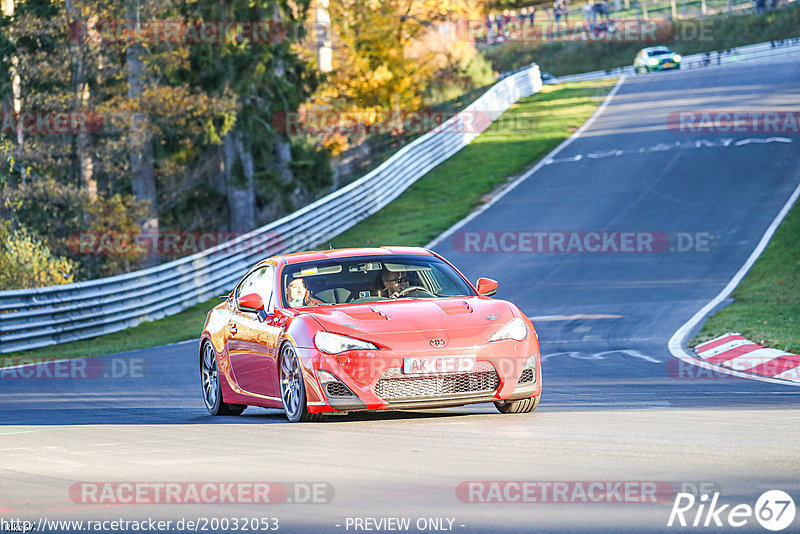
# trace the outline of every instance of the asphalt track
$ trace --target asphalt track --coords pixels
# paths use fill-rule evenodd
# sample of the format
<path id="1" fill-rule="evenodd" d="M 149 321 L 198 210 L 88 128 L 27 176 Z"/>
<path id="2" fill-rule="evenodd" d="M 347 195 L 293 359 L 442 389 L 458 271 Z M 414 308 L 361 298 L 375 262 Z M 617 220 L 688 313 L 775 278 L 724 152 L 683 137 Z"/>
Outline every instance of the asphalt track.
<path id="1" fill-rule="evenodd" d="M 100 519 L 278 517 L 281 532 L 355 532 L 347 518 L 410 517 L 413 533 L 419 518 L 452 518 L 455 532 L 647 531 L 702 530 L 666 526 L 673 500 L 657 503 L 539 503 L 483 504 L 460 501 L 455 490 L 461 481 L 667 481 L 674 485 L 712 483 L 722 503 L 754 503 L 765 490 L 782 489 L 800 503 L 800 388 L 733 378 L 699 379 L 675 374 L 666 345 L 672 334 L 723 287 L 745 261 L 767 227 L 800 182 L 800 135 L 779 134 L 789 142 L 734 142 L 776 135 L 753 133 L 677 133 L 665 127 L 668 113 L 678 110 L 797 110 L 800 104 L 800 55 L 790 55 L 769 63 L 732 65 L 689 72 L 655 74 L 627 79 L 596 121 L 555 158 L 456 232 L 654 232 L 710 237 L 711 245 L 649 253 L 597 253 L 463 252 L 450 236 L 435 247 L 473 279 L 484 275 L 500 280 L 499 298 L 513 299 L 536 323 L 542 344 L 544 393 L 539 409 L 532 415 L 501 416 L 491 404 L 418 412 L 350 415 L 319 424 L 288 425 L 278 411 L 252 409 L 235 418 L 210 418 L 201 403 L 195 341 L 101 358 L 93 380 L 3 379 L 0 384 L 0 519 Z M 328 504 L 214 505 L 87 505 L 70 499 L 70 487 L 77 482 L 188 481 L 328 482 L 336 495 Z M 737 532 L 764 530 L 752 519 Z"/>

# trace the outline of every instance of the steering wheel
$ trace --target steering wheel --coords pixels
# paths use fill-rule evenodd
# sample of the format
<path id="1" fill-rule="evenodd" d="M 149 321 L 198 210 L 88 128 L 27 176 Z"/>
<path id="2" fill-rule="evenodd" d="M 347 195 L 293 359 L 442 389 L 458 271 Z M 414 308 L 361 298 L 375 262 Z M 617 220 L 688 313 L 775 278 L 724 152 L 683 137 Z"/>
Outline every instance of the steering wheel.
<path id="1" fill-rule="evenodd" d="M 397 298 L 401 297 L 412 291 L 417 290 L 422 291 L 431 295 L 435 297 L 436 295 L 425 288 L 421 286 L 409 286 L 397 292 Z"/>

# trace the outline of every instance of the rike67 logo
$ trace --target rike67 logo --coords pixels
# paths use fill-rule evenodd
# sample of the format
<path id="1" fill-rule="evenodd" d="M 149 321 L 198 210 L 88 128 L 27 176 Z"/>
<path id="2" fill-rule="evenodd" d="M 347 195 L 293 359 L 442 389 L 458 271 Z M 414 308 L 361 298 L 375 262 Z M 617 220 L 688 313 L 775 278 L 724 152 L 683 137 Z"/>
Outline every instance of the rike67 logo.
<path id="1" fill-rule="evenodd" d="M 728 504 L 718 504 L 720 493 L 716 492 L 711 496 L 703 494 L 698 497 L 690 493 L 677 493 L 668 521 L 666 526 L 695 527 L 729 527 L 738 528 L 746 525 L 753 526 L 752 522 L 753 518 L 764 528 L 771 531 L 781 531 L 789 527 L 794 521 L 796 513 L 795 503 L 790 495 L 780 490 L 770 490 L 762 494 L 757 500 L 754 507 L 744 503 L 732 505 Z"/>

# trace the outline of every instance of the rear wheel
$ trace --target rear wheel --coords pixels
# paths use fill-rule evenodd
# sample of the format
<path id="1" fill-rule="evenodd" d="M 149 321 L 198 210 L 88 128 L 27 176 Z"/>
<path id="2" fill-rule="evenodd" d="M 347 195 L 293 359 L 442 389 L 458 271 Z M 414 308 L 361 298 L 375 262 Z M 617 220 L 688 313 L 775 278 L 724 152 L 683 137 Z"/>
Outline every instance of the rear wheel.
<path id="1" fill-rule="evenodd" d="M 290 422 L 312 422 L 322 420 L 322 413 L 308 413 L 307 406 L 305 388 L 301 365 L 298 357 L 291 344 L 286 343 L 281 350 L 280 365 L 280 385 L 281 397 L 286 415 Z"/>
<path id="2" fill-rule="evenodd" d="M 541 392 L 538 396 L 512 401 L 504 401 L 494 402 L 497 409 L 504 414 L 527 413 L 534 411 L 538 406 L 541 396 Z"/>
<path id="3" fill-rule="evenodd" d="M 205 404 L 210 414 L 215 416 L 228 415 L 239 415 L 245 410 L 246 405 L 231 404 L 225 403 L 223 399 L 219 374 L 216 354 L 211 343 L 207 342 L 203 348 L 203 355 L 201 363 L 201 379 Z"/>

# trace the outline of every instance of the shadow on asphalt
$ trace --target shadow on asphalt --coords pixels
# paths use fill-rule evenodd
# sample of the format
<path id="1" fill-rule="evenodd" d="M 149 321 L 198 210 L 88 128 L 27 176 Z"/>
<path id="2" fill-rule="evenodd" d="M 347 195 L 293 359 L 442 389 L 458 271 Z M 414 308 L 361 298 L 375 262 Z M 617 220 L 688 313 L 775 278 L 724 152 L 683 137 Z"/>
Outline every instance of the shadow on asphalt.
<path id="1" fill-rule="evenodd" d="M 321 424 L 330 425 L 365 422 L 407 422 L 436 419 L 472 419 L 483 416 L 510 418 L 534 417 L 539 413 L 648 410 L 793 409 L 800 401 L 800 388 L 736 378 L 722 380 L 606 380 L 578 384 L 560 380 L 548 382 L 539 408 L 532 414 L 502 415 L 489 403 L 458 407 L 410 411 L 359 412 L 327 417 Z M 24 396 L 0 396 L 0 426 L 87 425 L 214 425 L 289 424 L 281 410 L 251 407 L 241 416 L 215 417 L 208 415 L 201 403 L 196 406 L 183 400 L 174 402 L 174 406 L 153 406 L 152 399 L 140 399 L 130 396 L 123 400 L 89 398 L 82 404 L 78 401 L 47 402 L 46 395 L 31 394 Z"/>

